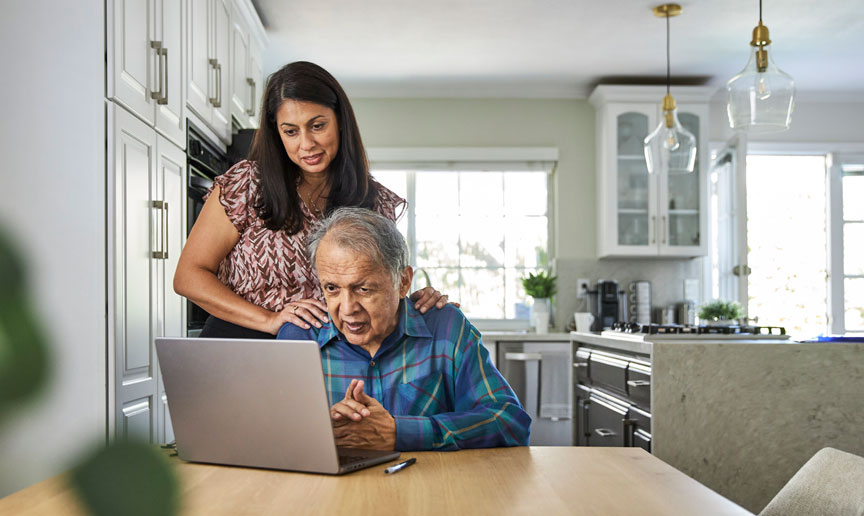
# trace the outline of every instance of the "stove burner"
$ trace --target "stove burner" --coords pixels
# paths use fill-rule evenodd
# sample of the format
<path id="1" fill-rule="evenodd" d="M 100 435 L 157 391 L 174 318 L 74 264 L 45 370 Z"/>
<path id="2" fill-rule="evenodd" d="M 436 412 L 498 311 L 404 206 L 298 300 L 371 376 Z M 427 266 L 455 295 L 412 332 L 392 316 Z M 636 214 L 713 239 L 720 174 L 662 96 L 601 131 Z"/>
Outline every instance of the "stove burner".
<path id="1" fill-rule="evenodd" d="M 612 324 L 611 329 L 620 332 L 634 334 L 662 335 L 666 334 L 723 335 L 737 334 L 748 335 L 786 335 L 784 327 L 740 325 L 721 326 L 701 325 L 679 325 L 641 324 L 633 322 L 617 322 Z"/>

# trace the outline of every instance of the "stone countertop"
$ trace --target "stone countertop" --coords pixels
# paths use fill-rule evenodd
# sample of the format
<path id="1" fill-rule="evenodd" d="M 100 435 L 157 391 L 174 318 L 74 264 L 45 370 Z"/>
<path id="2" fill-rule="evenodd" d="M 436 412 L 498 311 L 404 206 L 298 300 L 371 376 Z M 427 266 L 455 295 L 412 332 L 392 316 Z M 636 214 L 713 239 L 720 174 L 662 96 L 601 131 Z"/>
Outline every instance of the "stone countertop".
<path id="1" fill-rule="evenodd" d="M 574 332 L 569 333 L 570 338 L 574 341 L 580 343 L 597 346 L 646 355 L 651 355 L 652 349 L 652 343 L 623 336 L 620 338 L 604 336 L 591 332 Z"/>
<path id="2" fill-rule="evenodd" d="M 532 331 L 481 331 L 482 341 L 491 342 L 501 342 L 505 341 L 518 342 L 568 342 L 572 339 L 569 333 L 554 333 L 538 334 Z"/>

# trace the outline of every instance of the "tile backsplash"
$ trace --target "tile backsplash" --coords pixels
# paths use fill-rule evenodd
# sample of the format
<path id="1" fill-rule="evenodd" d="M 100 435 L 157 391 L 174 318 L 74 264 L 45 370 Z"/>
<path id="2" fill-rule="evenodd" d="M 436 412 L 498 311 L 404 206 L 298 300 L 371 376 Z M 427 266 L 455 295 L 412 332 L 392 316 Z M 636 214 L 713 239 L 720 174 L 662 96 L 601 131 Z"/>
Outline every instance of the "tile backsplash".
<path id="1" fill-rule="evenodd" d="M 577 279 L 582 278 L 590 278 L 592 289 L 598 280 L 610 280 L 618 282 L 619 288 L 624 289 L 633 281 L 646 280 L 651 282 L 652 306 L 656 308 L 684 301 L 685 279 L 697 279 L 700 295 L 704 287 L 702 279 L 704 258 L 695 259 L 611 259 L 599 260 L 559 259 L 555 260 L 555 272 L 558 277 L 558 291 L 555 308 L 555 329 L 562 330 L 572 321 L 574 311 L 588 311 L 588 298 L 577 298 Z"/>

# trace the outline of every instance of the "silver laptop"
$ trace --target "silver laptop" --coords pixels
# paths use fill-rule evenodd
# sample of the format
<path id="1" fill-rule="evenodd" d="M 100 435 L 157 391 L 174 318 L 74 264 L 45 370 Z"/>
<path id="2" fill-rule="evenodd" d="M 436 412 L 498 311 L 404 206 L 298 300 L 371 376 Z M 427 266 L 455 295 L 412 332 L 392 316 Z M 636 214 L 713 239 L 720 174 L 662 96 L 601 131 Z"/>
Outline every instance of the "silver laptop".
<path id="1" fill-rule="evenodd" d="M 400 452 L 337 448 L 331 427 L 329 405 L 325 388 L 318 344 L 312 341 L 186 338 L 156 338 L 156 347 L 179 456 L 186 461 L 333 474 L 342 474 L 396 459 Z"/>

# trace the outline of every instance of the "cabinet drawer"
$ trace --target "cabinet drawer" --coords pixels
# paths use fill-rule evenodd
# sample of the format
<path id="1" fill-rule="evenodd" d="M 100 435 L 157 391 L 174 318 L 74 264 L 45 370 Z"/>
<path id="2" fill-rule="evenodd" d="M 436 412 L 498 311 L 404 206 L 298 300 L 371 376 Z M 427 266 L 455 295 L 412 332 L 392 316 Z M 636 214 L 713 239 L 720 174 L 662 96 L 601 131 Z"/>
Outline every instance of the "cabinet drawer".
<path id="1" fill-rule="evenodd" d="M 633 436 L 633 446 L 642 448 L 650 453 L 651 451 L 651 435 L 648 433 L 640 429 L 635 429 Z"/>
<path id="2" fill-rule="evenodd" d="M 627 394 L 627 374 L 628 362 L 626 358 L 598 351 L 592 351 L 589 363 L 589 373 L 591 381 L 594 385 L 602 387 L 625 394 Z"/>
<path id="3" fill-rule="evenodd" d="M 651 376 L 651 369 L 650 364 L 646 364 L 639 362 L 630 361 L 628 366 L 627 373 L 626 387 L 628 395 L 634 403 L 642 407 L 650 408 Z"/>
<path id="4" fill-rule="evenodd" d="M 601 397 L 592 393 L 589 399 L 588 434 L 588 446 L 605 446 L 620 447 L 625 445 L 625 421 L 629 409 L 624 405 L 620 405 L 606 397 Z"/>

